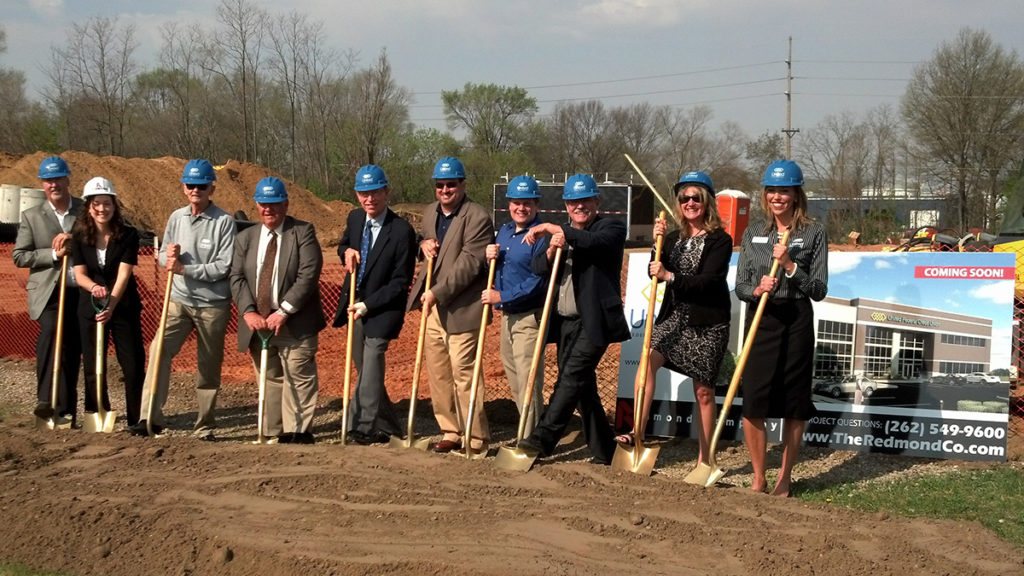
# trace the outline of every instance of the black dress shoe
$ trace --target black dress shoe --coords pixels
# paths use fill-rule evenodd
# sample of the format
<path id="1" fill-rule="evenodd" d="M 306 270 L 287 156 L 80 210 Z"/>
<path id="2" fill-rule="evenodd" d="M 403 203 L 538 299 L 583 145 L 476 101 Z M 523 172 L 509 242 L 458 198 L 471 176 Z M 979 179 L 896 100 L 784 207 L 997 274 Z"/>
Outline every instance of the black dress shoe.
<path id="1" fill-rule="evenodd" d="M 294 443 L 294 433 L 283 433 L 277 437 L 277 444 L 289 444 Z"/>
<path id="2" fill-rule="evenodd" d="M 351 431 L 347 432 L 346 437 L 351 440 L 357 444 L 362 445 L 369 445 L 373 443 L 369 435 L 360 431 L 356 430 Z"/>
<path id="3" fill-rule="evenodd" d="M 542 446 L 537 442 L 528 437 L 520 440 L 517 445 L 519 449 L 531 455 L 535 455 L 540 456 L 544 455 Z"/>
<path id="4" fill-rule="evenodd" d="M 44 419 L 49 419 L 54 415 L 54 411 L 50 404 L 41 402 L 36 405 L 32 413 L 39 418 Z"/>
<path id="5" fill-rule="evenodd" d="M 132 435 L 141 436 L 148 436 L 149 432 L 147 428 L 147 420 L 140 420 L 139 422 L 126 428 Z M 152 429 L 154 435 L 160 435 L 163 431 L 163 426 L 153 424 Z"/>
<path id="6" fill-rule="evenodd" d="M 390 442 L 392 435 L 382 430 L 373 430 L 367 435 L 370 440 L 372 444 L 386 444 Z"/>
<path id="7" fill-rule="evenodd" d="M 315 444 L 315 439 L 313 434 L 309 432 L 293 433 L 291 442 L 295 444 Z"/>

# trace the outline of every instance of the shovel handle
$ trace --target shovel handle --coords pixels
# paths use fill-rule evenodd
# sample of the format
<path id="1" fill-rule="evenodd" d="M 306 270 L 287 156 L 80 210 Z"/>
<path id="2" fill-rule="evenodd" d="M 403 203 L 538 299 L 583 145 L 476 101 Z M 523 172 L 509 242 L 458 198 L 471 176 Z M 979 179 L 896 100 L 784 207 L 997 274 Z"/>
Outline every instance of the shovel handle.
<path id="1" fill-rule="evenodd" d="M 413 439 L 415 411 L 418 392 L 418 386 L 421 372 L 423 351 L 425 339 L 427 316 L 428 315 L 426 310 L 421 309 L 421 315 L 418 336 L 417 346 L 412 379 L 408 417 L 407 422 L 407 441 L 411 444 Z M 424 291 L 430 290 L 432 283 L 434 257 L 427 257 L 425 264 L 426 275 Z"/>
<path id="2" fill-rule="evenodd" d="M 342 404 L 341 435 L 342 444 L 344 445 L 347 439 L 348 417 L 349 400 L 351 379 L 352 358 L 353 348 L 353 334 L 355 318 L 353 307 L 355 303 L 356 283 L 357 274 L 353 271 L 349 276 L 350 281 L 349 289 L 348 310 L 347 314 L 348 322 L 346 340 L 346 354 Z"/>
<path id="3" fill-rule="evenodd" d="M 536 379 L 541 357 L 544 353 L 544 348 L 546 340 L 548 323 L 555 290 L 557 283 L 557 277 L 563 248 L 559 246 L 556 250 L 553 260 L 546 294 L 538 329 L 538 334 L 534 349 L 529 373 L 523 393 L 524 397 L 521 402 L 522 410 L 517 430 L 516 445 L 522 440 L 525 434 L 525 428 L 529 415 L 536 384 Z"/>
<path id="4" fill-rule="evenodd" d="M 769 294 L 766 292 L 761 294 L 755 314 L 752 320 L 743 345 L 743 349 L 737 362 L 716 426 L 708 451 L 709 464 L 713 469 L 717 468 L 716 459 L 716 447 L 733 401 L 755 336 L 768 299 Z M 769 273 L 772 277 L 776 276 L 779 268 L 779 261 L 775 258 Z M 780 241 L 784 245 L 788 243 L 790 232 L 788 229 Z"/>
<path id="5" fill-rule="evenodd" d="M 483 304 L 482 311 L 470 391 L 470 395 L 468 407 L 468 413 L 465 420 L 464 439 L 463 446 L 467 458 L 471 458 L 471 431 L 474 418 L 475 408 L 481 372 L 485 338 L 487 325 L 490 313 L 490 304 Z M 489 265 L 486 289 L 490 289 L 493 285 L 496 269 L 497 259 L 491 259 Z M 456 407 L 461 404 L 456 393 Z"/>
<path id="6" fill-rule="evenodd" d="M 658 282 L 657 276 L 652 276 L 649 291 L 647 314 L 645 321 L 644 339 L 641 351 L 641 356 L 637 372 L 640 376 L 634 389 L 634 423 L 633 432 L 636 448 L 635 453 L 639 454 L 642 450 L 646 420 L 644 416 L 644 408 L 646 392 L 646 384 L 654 320 L 654 310 L 656 305 Z M 654 261 L 660 261 L 664 238 L 664 235 L 657 235 L 655 242 Z M 657 218 L 664 220 L 666 213 L 663 209 Z"/>
<path id="7" fill-rule="evenodd" d="M 682 223 L 666 201 L 628 153 L 625 153 L 624 156 L 647 186 L 656 197 L 665 209 L 667 211 L 671 214 L 677 225 L 681 227 Z"/>
<path id="8" fill-rule="evenodd" d="M 54 354 L 52 366 L 51 397 L 50 402 L 54 420 L 56 423 L 57 400 L 61 366 L 64 318 L 65 310 L 66 288 L 68 261 L 68 256 L 66 253 L 61 260 L 61 270 L 59 278 L 59 283 L 56 289 L 59 290 L 58 297 L 58 310 L 56 331 L 54 341 Z"/>

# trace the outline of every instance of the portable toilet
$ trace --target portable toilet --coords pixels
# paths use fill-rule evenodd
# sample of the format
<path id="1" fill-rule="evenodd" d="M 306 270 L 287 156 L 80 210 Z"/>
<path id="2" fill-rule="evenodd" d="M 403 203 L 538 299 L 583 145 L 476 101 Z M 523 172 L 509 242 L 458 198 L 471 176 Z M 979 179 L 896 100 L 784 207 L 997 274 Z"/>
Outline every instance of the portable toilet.
<path id="1" fill-rule="evenodd" d="M 717 192 L 716 197 L 717 208 L 722 221 L 723 228 L 732 236 L 734 246 L 739 246 L 744 232 L 749 222 L 750 199 L 748 195 L 738 190 L 727 189 Z"/>

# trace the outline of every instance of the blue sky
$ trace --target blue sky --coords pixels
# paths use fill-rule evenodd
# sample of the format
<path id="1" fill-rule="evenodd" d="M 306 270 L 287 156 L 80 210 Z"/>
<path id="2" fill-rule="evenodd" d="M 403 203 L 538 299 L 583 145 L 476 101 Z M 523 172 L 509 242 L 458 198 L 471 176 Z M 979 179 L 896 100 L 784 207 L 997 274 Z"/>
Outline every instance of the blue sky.
<path id="1" fill-rule="evenodd" d="M 339 51 L 354 50 L 366 66 L 386 47 L 398 82 L 416 94 L 410 116 L 418 124 L 444 129 L 439 91 L 460 88 L 467 82 L 522 86 L 539 101 L 543 115 L 559 100 L 601 99 L 608 107 L 643 101 L 687 109 L 702 103 L 713 108 L 712 126 L 735 120 L 750 137 L 785 126 L 785 88 L 787 37 L 793 36 L 793 127 L 807 130 L 829 114 L 857 113 L 888 103 L 898 110 L 898 100 L 915 66 L 928 60 L 941 42 L 952 39 L 963 26 L 986 30 L 1003 47 L 1024 53 L 1020 0 L 926 0 L 835 2 L 816 0 L 754 1 L 605 0 L 601 1 L 387 0 L 376 2 L 333 0 L 296 0 L 286 3 L 258 0 L 253 3 L 277 15 L 293 9 L 324 23 L 329 45 Z M 0 58 L 0 66 L 23 70 L 30 80 L 30 96 L 37 97 L 51 45 L 62 43 L 61 33 L 93 16 L 116 17 L 137 27 L 141 64 L 155 64 L 162 24 L 173 21 L 212 29 L 217 2 L 210 0 L 102 0 L 0 0 L 9 48 Z"/>

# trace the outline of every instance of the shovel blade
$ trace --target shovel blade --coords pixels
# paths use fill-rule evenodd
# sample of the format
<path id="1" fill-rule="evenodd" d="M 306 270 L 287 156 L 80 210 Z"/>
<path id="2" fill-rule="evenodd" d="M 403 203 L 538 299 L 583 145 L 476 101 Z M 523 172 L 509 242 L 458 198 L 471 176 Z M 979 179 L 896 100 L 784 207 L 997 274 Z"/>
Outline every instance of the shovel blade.
<path id="1" fill-rule="evenodd" d="M 391 436 L 389 443 L 389 447 L 395 449 L 405 449 L 412 448 L 425 451 L 429 448 L 430 442 L 430 438 L 411 437 L 403 438 L 396 436 Z"/>
<path id="2" fill-rule="evenodd" d="M 660 448 L 659 446 L 627 446 L 618 444 L 611 465 L 612 469 L 630 472 L 643 475 L 651 475 L 653 471 Z"/>
<path id="3" fill-rule="evenodd" d="M 503 446 L 499 448 L 495 461 L 495 465 L 503 470 L 526 472 L 530 470 L 538 457 L 538 454 L 527 451 L 517 447 Z"/>
<path id="4" fill-rule="evenodd" d="M 695 468 L 684 478 L 684 482 L 691 484 L 702 486 L 706 488 L 712 486 L 724 475 L 725 471 L 719 467 L 716 463 L 709 464 L 700 461 Z"/>
<path id="5" fill-rule="evenodd" d="M 88 433 L 113 433 L 116 419 L 116 413 L 111 411 L 106 412 L 86 413 L 83 421 L 82 430 Z"/>
<path id="6" fill-rule="evenodd" d="M 72 422 L 71 418 L 54 416 L 47 419 L 36 417 L 36 430 L 42 430 L 72 429 Z"/>

